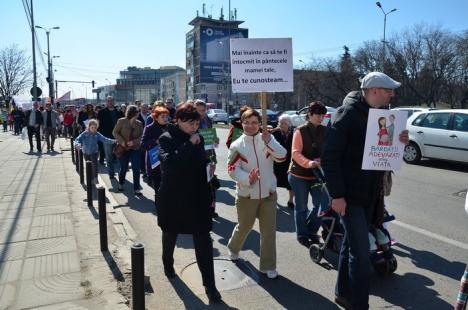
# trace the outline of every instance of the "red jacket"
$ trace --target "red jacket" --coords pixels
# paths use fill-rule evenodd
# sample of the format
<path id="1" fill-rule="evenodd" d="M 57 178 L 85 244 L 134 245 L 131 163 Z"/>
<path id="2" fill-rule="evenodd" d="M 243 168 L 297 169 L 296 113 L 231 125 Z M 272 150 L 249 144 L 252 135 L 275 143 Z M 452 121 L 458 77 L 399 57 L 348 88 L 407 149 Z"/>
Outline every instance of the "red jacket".
<path id="1" fill-rule="evenodd" d="M 74 118 L 72 114 L 73 113 L 65 113 L 64 116 L 64 120 L 63 122 L 65 126 L 72 125 L 74 120 Z"/>

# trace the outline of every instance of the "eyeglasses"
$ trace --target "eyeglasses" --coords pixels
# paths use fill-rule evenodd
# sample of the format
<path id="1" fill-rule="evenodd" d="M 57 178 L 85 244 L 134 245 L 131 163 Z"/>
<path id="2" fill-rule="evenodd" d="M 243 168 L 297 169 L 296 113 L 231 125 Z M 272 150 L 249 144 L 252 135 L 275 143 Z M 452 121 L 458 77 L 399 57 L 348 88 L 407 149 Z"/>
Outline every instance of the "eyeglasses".
<path id="1" fill-rule="evenodd" d="M 242 123 L 243 125 L 248 126 L 258 126 L 260 123 L 257 121 L 255 121 L 249 122 L 246 121 Z"/>

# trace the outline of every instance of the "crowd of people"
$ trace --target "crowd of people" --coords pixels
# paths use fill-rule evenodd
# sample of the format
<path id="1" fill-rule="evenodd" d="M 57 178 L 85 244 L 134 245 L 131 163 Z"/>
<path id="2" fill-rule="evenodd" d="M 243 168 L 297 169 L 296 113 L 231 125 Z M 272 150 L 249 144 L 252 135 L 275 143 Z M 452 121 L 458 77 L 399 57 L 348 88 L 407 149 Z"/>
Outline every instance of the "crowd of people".
<path id="1" fill-rule="evenodd" d="M 367 309 L 369 294 L 369 250 L 368 227 L 372 224 L 381 221 L 383 173 L 375 171 L 365 171 L 361 169 L 369 108 L 381 108 L 388 104 L 400 84 L 383 73 L 370 73 L 362 81 L 361 90 L 349 94 L 337 112 L 336 118 L 327 128 L 321 124 L 327 110 L 319 101 L 310 103 L 306 123 L 293 130 L 290 118 L 286 115 L 280 116 L 278 127 L 271 130 L 262 130 L 261 117 L 258 111 L 247 106 L 241 107 L 239 119 L 233 120 L 226 144 L 228 148 L 228 174 L 236 183 L 236 195 L 237 223 L 228 242 L 226 252 L 233 261 L 238 259 L 244 243 L 258 218 L 260 229 L 260 271 L 271 279 L 278 278 L 276 254 L 276 223 L 277 187 L 285 188 L 289 194 L 287 206 L 293 208 L 297 241 L 307 247 L 321 241 L 318 233 L 320 225 L 319 210 L 329 204 L 341 218 L 345 233 L 339 261 L 335 301 L 348 309 Z M 154 188 L 156 212 L 162 232 L 162 259 L 166 276 L 171 279 L 175 275 L 173 254 L 178 234 L 192 234 L 198 263 L 207 295 L 212 302 L 220 302 L 221 296 L 216 288 L 213 261 L 213 246 L 210 234 L 213 218 L 219 215 L 215 212 L 217 181 L 215 173 L 217 163 L 216 152 L 210 149 L 206 150 L 204 139 L 198 129 L 212 128 L 205 101 L 191 100 L 174 106 L 173 100 L 157 101 L 150 107 L 139 101 L 127 106 L 115 106 L 113 98 L 108 96 L 105 108 L 87 104 L 78 111 L 72 108 L 55 111 L 49 103 L 41 113 L 36 102 L 19 120 L 18 133 L 26 125 L 32 152 L 34 135 L 41 152 L 41 134 L 46 138 L 48 150 L 53 151 L 56 134 L 75 137 L 75 144 L 93 164 L 94 183 L 97 183 L 98 165 L 105 162 L 109 178 L 114 179 L 118 168 L 118 191 L 124 191 L 126 176 L 130 162 L 133 176 L 133 193 L 142 196 L 140 183 L 141 175 Z M 330 196 L 324 194 L 315 171 L 323 168 Z M 400 134 L 400 141 L 408 143 L 407 131 Z M 307 208 L 309 194 L 312 199 L 312 209 Z M 182 187 L 185 194 L 179 194 Z"/>

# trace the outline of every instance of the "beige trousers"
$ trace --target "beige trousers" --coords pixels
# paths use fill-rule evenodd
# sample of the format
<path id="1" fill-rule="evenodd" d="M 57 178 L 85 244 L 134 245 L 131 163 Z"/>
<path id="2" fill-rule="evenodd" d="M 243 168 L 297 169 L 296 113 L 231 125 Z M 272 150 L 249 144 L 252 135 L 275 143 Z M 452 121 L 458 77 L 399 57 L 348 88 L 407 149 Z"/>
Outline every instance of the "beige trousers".
<path id="1" fill-rule="evenodd" d="M 261 199 L 252 199 L 240 197 L 236 198 L 236 205 L 238 217 L 238 223 L 234 229 L 228 244 L 229 250 L 234 253 L 239 253 L 257 218 L 259 219 L 260 237 L 260 271 L 276 270 L 276 214 L 277 194 L 275 193 L 268 197 Z"/>

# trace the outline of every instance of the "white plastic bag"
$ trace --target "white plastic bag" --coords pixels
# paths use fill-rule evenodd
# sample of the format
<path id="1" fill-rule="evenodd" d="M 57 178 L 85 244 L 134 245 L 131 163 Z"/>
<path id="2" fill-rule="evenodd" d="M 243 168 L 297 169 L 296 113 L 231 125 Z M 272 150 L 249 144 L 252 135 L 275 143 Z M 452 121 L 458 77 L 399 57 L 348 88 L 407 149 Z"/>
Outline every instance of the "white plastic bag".
<path id="1" fill-rule="evenodd" d="M 27 136 L 27 129 L 25 126 L 22 130 L 21 135 L 21 139 L 25 140 Z"/>

